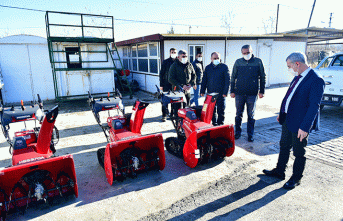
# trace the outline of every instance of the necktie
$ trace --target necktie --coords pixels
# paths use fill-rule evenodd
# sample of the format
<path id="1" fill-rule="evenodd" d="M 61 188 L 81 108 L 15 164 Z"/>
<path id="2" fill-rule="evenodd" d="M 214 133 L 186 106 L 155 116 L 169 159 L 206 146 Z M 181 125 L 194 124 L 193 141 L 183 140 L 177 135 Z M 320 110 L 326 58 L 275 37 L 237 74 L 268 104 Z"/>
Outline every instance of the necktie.
<path id="1" fill-rule="evenodd" d="M 285 112 L 285 108 L 287 100 L 289 96 L 292 92 L 295 86 L 298 83 L 299 79 L 303 76 L 299 75 L 295 77 L 293 83 L 289 89 L 288 90 L 284 99 L 283 100 L 281 107 L 281 112 L 285 113 L 283 112 Z"/>

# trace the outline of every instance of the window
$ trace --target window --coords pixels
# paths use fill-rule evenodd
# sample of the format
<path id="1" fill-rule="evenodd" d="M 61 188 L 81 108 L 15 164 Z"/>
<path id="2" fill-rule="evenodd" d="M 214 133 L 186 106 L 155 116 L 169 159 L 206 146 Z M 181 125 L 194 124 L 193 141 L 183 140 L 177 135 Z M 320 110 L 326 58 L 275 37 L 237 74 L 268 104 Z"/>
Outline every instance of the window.
<path id="1" fill-rule="evenodd" d="M 123 50 L 123 54 L 122 61 L 124 70 L 125 69 L 129 69 L 129 70 L 131 69 L 130 60 L 130 48 L 128 47 L 124 47 Z"/>
<path id="2" fill-rule="evenodd" d="M 319 66 L 319 70 L 321 68 L 327 68 L 331 62 L 333 58 L 334 57 L 330 57 L 326 58 L 326 60 L 324 62 L 323 61 L 320 67 Z"/>
<path id="3" fill-rule="evenodd" d="M 123 63 L 124 69 L 129 69 L 129 59 L 123 59 Z"/>
<path id="4" fill-rule="evenodd" d="M 80 48 L 78 47 L 67 47 L 65 48 L 66 54 L 67 67 L 72 69 L 73 68 L 82 68 L 82 66 L 80 54 Z"/>
<path id="5" fill-rule="evenodd" d="M 149 50 L 150 54 L 148 55 L 153 56 L 157 56 L 158 54 L 157 47 L 157 43 L 150 43 L 149 46 Z"/>
<path id="6" fill-rule="evenodd" d="M 137 46 L 135 45 L 133 46 L 132 46 L 131 50 L 132 48 L 132 57 L 137 57 Z"/>
<path id="7" fill-rule="evenodd" d="M 341 66 L 342 68 L 343 64 L 343 55 L 341 56 L 337 56 L 332 65 L 333 66 Z"/>
<path id="8" fill-rule="evenodd" d="M 192 62 L 195 60 L 195 57 L 198 52 L 204 52 L 204 46 L 202 45 L 189 45 L 189 61 Z"/>
<path id="9" fill-rule="evenodd" d="M 147 44 L 142 44 L 138 45 L 138 57 L 148 57 L 147 48 Z"/>
<path id="10" fill-rule="evenodd" d="M 148 67 L 148 59 L 138 59 L 139 72 L 140 71 L 145 72 L 149 72 Z"/>
<path id="11" fill-rule="evenodd" d="M 150 43 L 145 43 L 134 45 L 132 45 L 130 49 L 131 51 L 131 58 L 130 56 L 131 64 L 131 70 L 135 71 L 149 73 L 158 75 L 157 74 L 159 73 L 160 63 L 158 43 L 156 42 L 148 42 Z M 130 54 L 129 50 L 127 54 Z"/>
<path id="12" fill-rule="evenodd" d="M 134 71 L 138 71 L 137 60 L 138 59 L 132 59 L 132 64 L 133 64 L 132 68 Z"/>
<path id="13" fill-rule="evenodd" d="M 149 59 L 150 73 L 158 73 L 158 60 L 156 59 Z"/>

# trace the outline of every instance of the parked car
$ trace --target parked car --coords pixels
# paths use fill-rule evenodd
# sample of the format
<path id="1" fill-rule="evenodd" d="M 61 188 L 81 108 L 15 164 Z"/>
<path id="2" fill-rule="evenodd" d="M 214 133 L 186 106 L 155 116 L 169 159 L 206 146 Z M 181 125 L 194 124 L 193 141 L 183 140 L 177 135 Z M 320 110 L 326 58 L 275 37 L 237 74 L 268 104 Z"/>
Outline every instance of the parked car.
<path id="1" fill-rule="evenodd" d="M 324 94 L 321 103 L 321 110 L 325 105 L 336 106 L 340 106 L 342 102 L 343 98 L 343 52 L 340 52 L 328 57 L 324 58 L 315 69 L 315 71 L 323 76 L 326 85 L 325 86 Z"/>

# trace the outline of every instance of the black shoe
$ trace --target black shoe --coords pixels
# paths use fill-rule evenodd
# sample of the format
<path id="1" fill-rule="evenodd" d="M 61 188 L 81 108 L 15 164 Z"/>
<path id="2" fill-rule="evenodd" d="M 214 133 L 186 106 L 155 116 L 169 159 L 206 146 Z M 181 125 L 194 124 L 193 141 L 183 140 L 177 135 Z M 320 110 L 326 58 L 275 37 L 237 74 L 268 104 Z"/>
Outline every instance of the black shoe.
<path id="1" fill-rule="evenodd" d="M 254 140 L 253 136 L 248 136 L 248 142 L 253 142 Z"/>
<path id="2" fill-rule="evenodd" d="M 162 117 L 161 121 L 164 122 L 166 121 L 166 117 Z"/>
<path id="3" fill-rule="evenodd" d="M 301 181 L 300 183 L 300 179 L 296 179 L 292 177 L 284 184 L 283 188 L 286 189 L 290 190 L 295 188 L 296 186 L 300 185 Z"/>
<path id="4" fill-rule="evenodd" d="M 240 138 L 241 134 L 237 133 L 236 132 L 235 137 L 236 140 Z"/>
<path id="5" fill-rule="evenodd" d="M 263 170 L 263 173 L 267 176 L 273 177 L 283 180 L 285 179 L 285 174 L 283 173 L 279 173 L 276 169 L 275 167 L 274 169 L 270 170 Z"/>

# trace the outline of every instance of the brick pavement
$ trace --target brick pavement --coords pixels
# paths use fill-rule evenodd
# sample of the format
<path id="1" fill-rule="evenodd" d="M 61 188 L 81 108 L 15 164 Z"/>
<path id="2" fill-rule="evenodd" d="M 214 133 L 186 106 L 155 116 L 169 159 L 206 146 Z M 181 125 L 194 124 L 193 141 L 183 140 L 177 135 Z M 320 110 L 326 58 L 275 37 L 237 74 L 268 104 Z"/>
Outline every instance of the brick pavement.
<path id="1" fill-rule="evenodd" d="M 339 168 L 343 169 L 343 107 L 325 107 L 321 112 L 320 130 L 310 133 L 306 155 L 308 159 L 316 160 Z M 239 146 L 251 152 L 254 152 L 260 155 L 265 155 L 257 150 L 257 145 L 263 145 L 264 148 L 272 153 L 279 153 L 279 141 L 281 134 L 281 126 L 276 123 L 266 127 L 257 127 L 255 131 L 255 139 L 258 143 L 254 144 L 240 141 Z"/>

